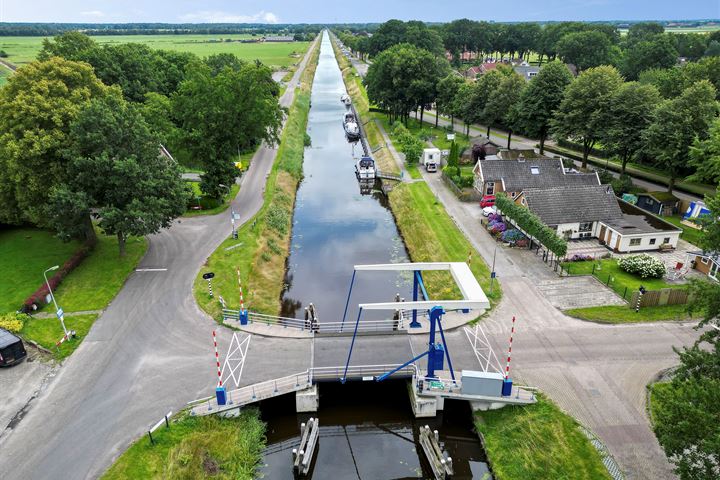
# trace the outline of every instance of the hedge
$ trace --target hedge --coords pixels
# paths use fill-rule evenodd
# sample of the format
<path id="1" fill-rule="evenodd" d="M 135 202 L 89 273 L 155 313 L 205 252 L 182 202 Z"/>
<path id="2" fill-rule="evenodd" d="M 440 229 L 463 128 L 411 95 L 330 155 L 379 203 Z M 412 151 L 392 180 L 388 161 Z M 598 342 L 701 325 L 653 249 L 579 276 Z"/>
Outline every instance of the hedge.
<path id="1" fill-rule="evenodd" d="M 522 230 L 528 235 L 534 238 L 557 256 L 564 257 L 567 252 L 567 242 L 562 238 L 557 235 L 555 231 L 547 226 L 533 213 L 527 208 L 517 205 L 503 193 L 496 194 L 495 207 L 506 217 L 510 219 Z"/>

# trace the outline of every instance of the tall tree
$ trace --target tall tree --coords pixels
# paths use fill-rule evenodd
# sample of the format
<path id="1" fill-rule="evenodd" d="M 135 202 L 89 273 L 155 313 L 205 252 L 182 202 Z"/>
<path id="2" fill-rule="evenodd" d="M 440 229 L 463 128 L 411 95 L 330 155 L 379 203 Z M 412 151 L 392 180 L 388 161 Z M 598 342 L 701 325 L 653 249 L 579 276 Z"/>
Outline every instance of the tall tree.
<path id="1" fill-rule="evenodd" d="M 178 165 L 160 154 L 159 141 L 144 120 L 137 107 L 129 104 L 118 93 L 92 101 L 85 106 L 71 126 L 72 142 L 67 152 L 70 176 L 64 182 L 53 189 L 51 194 L 50 223 L 63 236 L 74 236 L 77 217 L 90 216 L 91 207 L 100 227 L 106 234 L 117 236 L 120 256 L 125 256 L 125 241 L 131 236 L 145 236 L 170 226 L 172 220 L 184 212 L 188 196 Z M 73 210 L 67 211 L 69 199 L 73 205 Z M 74 221 L 67 225 L 68 212 Z"/>
<path id="2" fill-rule="evenodd" d="M 43 39 L 42 48 L 37 56 L 37 60 L 44 61 L 54 56 L 61 57 L 70 60 L 80 60 L 85 59 L 89 51 L 98 48 L 97 44 L 93 39 L 86 35 L 77 31 L 69 31 L 56 36 L 52 40 L 47 38 Z"/>
<path id="3" fill-rule="evenodd" d="M 655 86 L 642 84 L 635 82 L 629 82 L 621 85 L 617 91 L 610 99 L 610 108 L 607 127 L 601 131 L 600 139 L 607 153 L 618 156 L 621 162 L 621 174 L 625 173 L 626 165 L 644 146 L 643 132 L 649 126 L 653 118 L 654 111 L 661 98 Z"/>
<path id="4" fill-rule="evenodd" d="M 606 34 L 598 31 L 584 31 L 566 34 L 558 41 L 556 46 L 558 54 L 564 62 L 574 64 L 577 68 L 579 72 L 593 67 L 612 64 L 614 60 L 614 52 L 612 43 Z"/>
<path id="5" fill-rule="evenodd" d="M 583 157 L 582 168 L 586 168 L 588 155 L 610 121 L 610 101 L 623 82 L 622 78 L 614 67 L 605 66 L 588 69 L 578 77 L 566 88 L 563 99 L 554 117 L 552 131 L 560 139 L 569 138 L 582 144 L 583 150 Z"/>
<path id="6" fill-rule="evenodd" d="M 210 67 L 212 76 L 215 76 L 225 68 L 229 68 L 235 71 L 239 71 L 245 63 L 232 53 L 219 53 L 211 55 L 204 59 L 204 62 Z"/>
<path id="7" fill-rule="evenodd" d="M 31 63 L 19 69 L 0 90 L 0 181 L 2 198 L 0 202 L 0 221 L 15 223 L 21 220 L 44 226 L 47 222 L 45 212 L 50 188 L 68 178 L 67 162 L 62 153 L 70 141 L 69 126 L 86 103 L 93 99 L 107 94 L 108 88 L 100 82 L 89 65 L 53 57 L 46 61 Z M 87 235 L 95 235 L 89 229 Z"/>
<path id="8" fill-rule="evenodd" d="M 254 148 L 263 140 L 273 144 L 278 141 L 283 112 L 277 101 L 278 87 L 272 80 L 270 69 L 258 63 L 245 63 L 238 72 L 227 67 L 213 77 L 211 68 L 202 63 L 198 62 L 188 68 L 187 77 L 181 84 L 177 93 L 172 96 L 174 116 L 179 122 L 183 147 L 206 167 L 201 183 L 201 188 L 205 194 L 220 199 L 234 181 L 235 170 L 231 160 L 233 155 Z"/>
<path id="9" fill-rule="evenodd" d="M 566 65 L 558 61 L 552 61 L 545 66 L 536 76 L 531 79 L 521 96 L 517 112 L 518 116 L 517 121 L 520 128 L 530 135 L 539 138 L 539 153 L 544 154 L 544 145 L 551 128 L 551 122 L 554 113 L 559 107 L 563 98 L 564 91 L 571 82 L 573 78 Z"/>
<path id="10" fill-rule="evenodd" d="M 672 34 L 662 34 L 653 36 L 636 43 L 626 51 L 625 56 L 622 62 L 622 71 L 626 78 L 632 80 L 636 80 L 641 72 L 653 68 L 668 68 L 673 66 L 677 63 L 678 53 L 675 47 Z"/>
<path id="11" fill-rule="evenodd" d="M 475 123 L 484 122 L 487 129 L 486 135 L 489 139 L 491 124 L 494 118 L 489 119 L 485 115 L 490 112 L 485 110 L 488 102 L 493 92 L 497 89 L 504 78 L 515 73 L 511 68 L 498 68 L 481 76 L 475 83 L 469 98 L 466 97 L 467 106 L 463 118 L 468 128 L 468 136 L 469 134 L 469 125 Z"/>
<path id="12" fill-rule="evenodd" d="M 686 167 L 690 147 L 696 138 L 703 139 L 707 138 L 709 127 L 718 111 L 715 99 L 715 89 L 710 82 L 703 80 L 690 86 L 677 98 L 664 101 L 655 111 L 652 122 L 645 131 L 644 138 L 648 151 L 654 156 L 659 167 L 665 171 L 669 177 L 668 191 L 672 192 L 676 179 Z"/>
<path id="13" fill-rule="evenodd" d="M 508 132 L 507 148 L 509 149 L 511 145 L 511 140 L 513 131 L 517 122 L 517 109 L 523 90 L 526 86 L 526 81 L 519 75 L 513 72 L 512 74 L 504 77 L 496 88 L 491 93 L 485 106 L 483 115 L 488 124 L 494 123 L 498 123 L 504 126 Z"/>
<path id="14" fill-rule="evenodd" d="M 696 138 L 690 149 L 690 165 L 695 168 L 695 172 L 689 178 L 694 181 L 712 184 L 720 184 L 720 119 L 716 118 L 710 127 L 708 137 L 703 140 Z"/>
<path id="15" fill-rule="evenodd" d="M 437 87 L 436 110 L 437 108 L 436 123 L 436 128 L 438 125 L 438 121 L 440 114 L 449 114 L 451 117 L 451 127 L 454 127 L 454 114 L 453 105 L 461 87 L 465 82 L 462 78 L 455 74 L 451 73 L 439 81 Z"/>

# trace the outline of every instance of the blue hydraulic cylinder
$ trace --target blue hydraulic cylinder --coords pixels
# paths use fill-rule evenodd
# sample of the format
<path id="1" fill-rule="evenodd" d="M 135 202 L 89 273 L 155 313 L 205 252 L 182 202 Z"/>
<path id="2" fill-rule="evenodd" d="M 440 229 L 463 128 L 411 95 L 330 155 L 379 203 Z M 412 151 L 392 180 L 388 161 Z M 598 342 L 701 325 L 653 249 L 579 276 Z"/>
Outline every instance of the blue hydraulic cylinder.
<path id="1" fill-rule="evenodd" d="M 444 312 L 443 308 L 435 306 L 430 311 L 430 327 L 428 349 L 428 372 L 427 376 L 431 378 L 435 376 L 435 371 L 438 364 L 442 366 L 444 351 L 442 348 L 438 350 L 435 340 L 436 332 L 436 325 Z"/>
<path id="2" fill-rule="evenodd" d="M 441 343 L 437 343 L 434 347 L 434 355 L 433 353 L 434 361 L 434 370 L 440 370 L 440 371 L 444 369 L 444 362 L 445 350 Z"/>
<path id="3" fill-rule="evenodd" d="M 502 389 L 502 396 L 511 396 L 512 392 L 512 387 L 513 383 L 511 378 L 507 378 L 503 380 Z"/>
<path id="4" fill-rule="evenodd" d="M 419 279 L 419 272 L 415 270 L 413 277 L 413 301 L 418 301 L 419 284 L 420 280 Z M 421 327 L 420 323 L 417 320 L 417 309 L 413 309 L 412 314 L 412 320 L 410 324 L 410 328 L 417 328 Z"/>
<path id="5" fill-rule="evenodd" d="M 227 404 L 227 394 L 226 390 L 224 386 L 218 386 L 216 389 L 216 398 L 218 406 L 223 406 Z"/>
<path id="6" fill-rule="evenodd" d="M 240 310 L 239 313 L 239 323 L 242 325 L 247 325 L 248 323 L 248 310 Z"/>

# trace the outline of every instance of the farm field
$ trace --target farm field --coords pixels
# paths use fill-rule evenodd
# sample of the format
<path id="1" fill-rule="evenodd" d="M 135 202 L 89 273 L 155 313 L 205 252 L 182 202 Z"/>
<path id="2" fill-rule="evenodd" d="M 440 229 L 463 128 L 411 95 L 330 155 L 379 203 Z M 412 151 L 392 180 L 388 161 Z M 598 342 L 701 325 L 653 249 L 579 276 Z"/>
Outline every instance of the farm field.
<path id="1" fill-rule="evenodd" d="M 214 35 L 188 34 L 186 35 L 137 35 L 95 36 L 91 37 L 101 45 L 125 43 L 143 43 L 154 49 L 160 49 L 180 51 L 193 53 L 201 57 L 219 53 L 232 53 L 244 60 L 253 60 L 258 59 L 267 65 L 275 67 L 286 67 L 296 62 L 309 46 L 309 42 L 255 43 L 241 43 L 236 40 L 252 37 L 248 35 Z M 45 37 L 0 37 L 0 50 L 5 50 L 8 55 L 7 61 L 20 66 L 33 60 L 42 47 L 42 42 Z M 295 58 L 289 56 L 294 52 L 300 55 Z"/>

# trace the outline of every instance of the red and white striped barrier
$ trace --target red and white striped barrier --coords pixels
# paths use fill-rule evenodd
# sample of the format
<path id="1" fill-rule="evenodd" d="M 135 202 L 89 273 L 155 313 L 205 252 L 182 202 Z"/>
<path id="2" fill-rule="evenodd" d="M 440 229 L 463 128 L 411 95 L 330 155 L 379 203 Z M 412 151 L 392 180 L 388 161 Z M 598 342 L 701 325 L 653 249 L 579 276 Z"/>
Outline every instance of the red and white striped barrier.
<path id="1" fill-rule="evenodd" d="M 216 363 L 218 375 L 218 387 L 222 387 L 222 374 L 218 351 L 216 336 L 216 332 L 214 329 L 212 332 L 214 346 Z"/>
<path id="2" fill-rule="evenodd" d="M 240 312 L 244 312 L 245 308 L 244 307 L 244 301 L 242 287 L 241 282 L 240 271 L 241 270 L 237 269 L 237 274 L 239 290 L 240 308 Z"/>
<path id="3" fill-rule="evenodd" d="M 510 338 L 506 365 L 505 372 L 505 380 L 509 380 L 509 374 L 511 358 L 512 346 L 513 337 L 515 330 L 515 316 L 513 316 L 512 319 L 512 325 Z"/>

